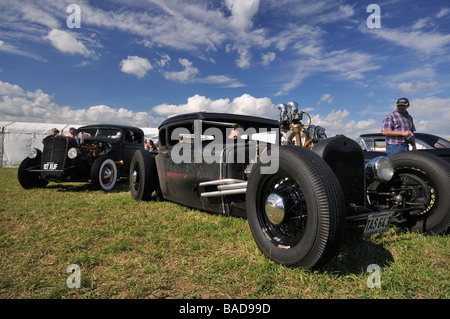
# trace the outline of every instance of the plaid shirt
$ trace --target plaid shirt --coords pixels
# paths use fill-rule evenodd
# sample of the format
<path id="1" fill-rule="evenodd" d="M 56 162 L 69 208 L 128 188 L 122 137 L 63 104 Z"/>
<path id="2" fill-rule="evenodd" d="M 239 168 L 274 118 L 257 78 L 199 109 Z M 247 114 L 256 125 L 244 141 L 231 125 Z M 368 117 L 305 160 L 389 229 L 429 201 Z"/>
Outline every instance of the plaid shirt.
<path id="1" fill-rule="evenodd" d="M 414 124 L 413 119 L 407 111 L 404 116 L 396 110 L 386 116 L 383 122 L 383 130 L 400 131 L 409 131 L 413 132 L 416 130 Z M 386 143 L 392 145 L 405 144 L 407 137 L 399 136 L 386 136 Z"/>

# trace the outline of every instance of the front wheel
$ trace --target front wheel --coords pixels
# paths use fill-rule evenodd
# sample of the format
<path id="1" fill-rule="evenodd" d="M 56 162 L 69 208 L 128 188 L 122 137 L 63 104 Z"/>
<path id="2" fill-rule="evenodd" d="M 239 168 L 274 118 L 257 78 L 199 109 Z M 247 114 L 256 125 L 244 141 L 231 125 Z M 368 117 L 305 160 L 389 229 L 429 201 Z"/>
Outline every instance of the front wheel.
<path id="1" fill-rule="evenodd" d="M 34 173 L 29 171 L 30 169 L 34 168 L 39 168 L 40 163 L 40 159 L 31 159 L 27 157 L 21 163 L 18 170 L 18 178 L 19 182 L 24 189 L 43 188 L 47 186 L 48 182 L 42 178 L 41 173 Z"/>
<path id="2" fill-rule="evenodd" d="M 301 267 L 306 269 L 317 268 L 329 262 L 338 252 L 345 235 L 345 205 L 343 192 L 335 175 L 323 159 L 308 149 L 304 149 L 293 146 L 284 146 L 279 148 L 279 169 L 274 175 L 262 174 L 261 168 L 264 164 L 257 162 L 249 178 L 247 190 L 247 215 L 253 236 L 261 252 L 270 259 L 289 267 Z"/>
<path id="3" fill-rule="evenodd" d="M 91 181 L 95 189 L 102 189 L 106 191 L 112 190 L 116 183 L 118 174 L 118 170 L 116 165 L 114 161 L 110 158 L 106 156 L 96 158 L 91 169 Z"/>

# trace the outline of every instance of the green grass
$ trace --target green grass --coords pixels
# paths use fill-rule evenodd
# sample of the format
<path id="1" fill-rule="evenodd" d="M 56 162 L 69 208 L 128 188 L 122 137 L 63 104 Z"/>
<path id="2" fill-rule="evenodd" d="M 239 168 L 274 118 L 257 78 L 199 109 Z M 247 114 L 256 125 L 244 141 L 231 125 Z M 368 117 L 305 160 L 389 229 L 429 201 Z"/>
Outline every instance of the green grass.
<path id="1" fill-rule="evenodd" d="M 45 189 L 23 190 L 17 180 L 17 169 L 1 168 L 0 173 L 0 298 L 214 298 L 394 298 L 445 299 L 449 297 L 449 236 L 425 236 L 393 228 L 388 233 L 365 238 L 350 232 L 339 255 L 320 272 L 286 268 L 263 257 L 257 248 L 245 219 L 213 215 L 165 201 L 151 202 L 137 202 L 131 199 L 126 180 L 120 182 L 114 192 L 92 191 L 89 184 L 79 183 L 51 184 Z M 66 282 L 69 274 L 65 271 L 71 263 L 81 267 L 81 289 L 68 289 Z M 366 268 L 372 263 L 380 266 L 381 288 L 368 288 Z"/>

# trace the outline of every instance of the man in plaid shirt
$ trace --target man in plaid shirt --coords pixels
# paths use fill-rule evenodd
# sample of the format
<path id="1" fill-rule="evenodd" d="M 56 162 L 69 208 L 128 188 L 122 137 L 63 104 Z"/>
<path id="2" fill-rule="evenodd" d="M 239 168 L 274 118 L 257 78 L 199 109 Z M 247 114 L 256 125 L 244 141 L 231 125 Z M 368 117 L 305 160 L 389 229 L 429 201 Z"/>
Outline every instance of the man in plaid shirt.
<path id="1" fill-rule="evenodd" d="M 412 144 L 413 150 L 416 150 L 415 139 L 413 133 L 415 130 L 413 119 L 406 110 L 410 106 L 408 99 L 404 98 L 400 98 L 397 102 L 397 110 L 387 115 L 383 122 L 382 134 L 386 136 L 386 152 L 388 156 L 404 151 L 408 151 L 408 144 Z"/>

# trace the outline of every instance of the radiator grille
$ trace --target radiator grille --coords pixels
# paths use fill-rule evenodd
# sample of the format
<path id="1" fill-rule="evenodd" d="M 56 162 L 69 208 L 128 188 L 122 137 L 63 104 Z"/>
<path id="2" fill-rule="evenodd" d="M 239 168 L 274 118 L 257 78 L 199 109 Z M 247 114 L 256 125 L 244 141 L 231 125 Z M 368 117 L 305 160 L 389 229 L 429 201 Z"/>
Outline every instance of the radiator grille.
<path id="1" fill-rule="evenodd" d="M 45 142 L 42 156 L 41 165 L 41 169 L 46 170 L 61 170 L 64 168 L 66 156 L 68 149 L 68 138 L 62 137 L 56 137 L 54 138 L 48 138 Z"/>

